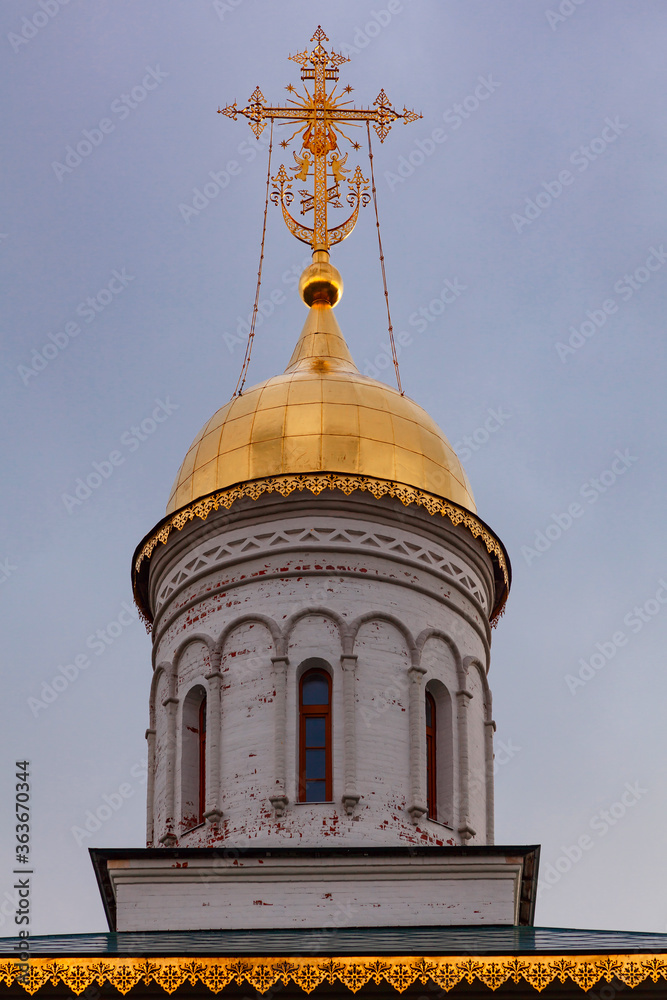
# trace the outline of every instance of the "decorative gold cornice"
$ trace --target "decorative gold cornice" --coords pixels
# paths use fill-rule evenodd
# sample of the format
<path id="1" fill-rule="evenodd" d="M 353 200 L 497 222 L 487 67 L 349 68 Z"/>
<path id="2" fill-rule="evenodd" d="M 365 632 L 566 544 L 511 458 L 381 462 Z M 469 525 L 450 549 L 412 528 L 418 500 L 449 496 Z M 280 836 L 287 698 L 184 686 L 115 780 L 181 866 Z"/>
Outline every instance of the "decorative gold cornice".
<path id="1" fill-rule="evenodd" d="M 281 958 L 195 957 L 122 958 L 101 956 L 66 958 L 33 958 L 23 965 L 16 960 L 0 964 L 0 981 L 11 987 L 21 986 L 29 994 L 34 994 L 47 984 L 56 986 L 61 983 L 78 996 L 94 982 L 100 987 L 107 983 L 124 995 L 141 982 L 147 986 L 154 983 L 170 994 L 186 983 L 218 993 L 230 984 L 248 985 L 263 994 L 279 982 L 285 986 L 292 982 L 309 994 L 321 984 L 341 985 L 355 993 L 368 983 L 390 985 L 400 994 L 415 982 L 425 985 L 431 982 L 447 992 L 462 983 L 482 983 L 493 991 L 506 982 L 525 983 L 539 992 L 553 982 L 572 983 L 586 992 L 601 981 L 608 983 L 616 980 L 633 989 L 649 978 L 654 983 L 667 979 L 667 954 L 606 954 L 601 955 L 549 955 L 465 957 L 337 957 L 318 960 L 312 957 Z"/>
<path id="2" fill-rule="evenodd" d="M 397 498 L 406 506 L 414 503 L 425 508 L 432 515 L 439 514 L 446 517 L 455 525 L 461 524 L 469 530 L 473 536 L 481 538 L 490 554 L 496 558 L 501 569 L 506 586 L 510 585 L 505 555 L 498 541 L 473 514 L 441 498 L 404 484 L 358 475 L 347 475 L 335 473 L 311 473 L 258 479 L 213 493 L 182 508 L 169 517 L 144 544 L 135 561 L 135 572 L 139 572 L 143 560 L 151 556 L 158 543 L 165 543 L 174 528 L 180 531 L 190 521 L 196 517 L 205 520 L 211 512 L 221 507 L 229 509 L 235 501 L 244 498 L 256 500 L 264 494 L 275 492 L 286 497 L 296 490 L 307 490 L 316 495 L 325 490 L 340 490 L 347 495 L 357 490 L 369 492 L 377 499 L 386 496 Z"/>

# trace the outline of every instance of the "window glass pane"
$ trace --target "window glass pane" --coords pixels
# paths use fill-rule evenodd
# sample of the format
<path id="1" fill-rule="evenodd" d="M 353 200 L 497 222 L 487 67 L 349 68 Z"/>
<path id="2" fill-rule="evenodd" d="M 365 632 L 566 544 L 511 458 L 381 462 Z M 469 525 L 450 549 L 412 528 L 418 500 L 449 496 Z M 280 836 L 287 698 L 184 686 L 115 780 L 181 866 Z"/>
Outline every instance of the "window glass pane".
<path id="1" fill-rule="evenodd" d="M 427 694 L 426 701 L 426 725 L 430 727 L 432 724 L 432 698 Z"/>
<path id="2" fill-rule="evenodd" d="M 306 772 L 305 776 L 307 781 L 314 779 L 318 780 L 325 779 L 326 773 L 326 755 L 325 750 L 306 750 Z"/>
<path id="3" fill-rule="evenodd" d="M 325 781 L 310 781 L 306 783 L 306 797 L 305 801 L 310 802 L 322 802 L 326 801 L 325 786 Z"/>
<path id="4" fill-rule="evenodd" d="M 305 742 L 307 747 L 325 747 L 325 717 L 307 717 L 305 719 Z"/>
<path id="5" fill-rule="evenodd" d="M 307 675 L 302 684 L 302 696 L 304 705 L 324 705 L 329 703 L 329 688 L 328 679 L 320 672 L 315 674 Z"/>

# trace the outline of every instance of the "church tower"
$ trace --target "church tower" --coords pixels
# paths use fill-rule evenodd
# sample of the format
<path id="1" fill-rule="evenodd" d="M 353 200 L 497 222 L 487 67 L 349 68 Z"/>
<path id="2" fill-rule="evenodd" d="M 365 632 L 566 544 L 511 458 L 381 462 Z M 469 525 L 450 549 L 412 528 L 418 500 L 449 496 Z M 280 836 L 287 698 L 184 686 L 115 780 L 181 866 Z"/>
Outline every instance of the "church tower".
<path id="1" fill-rule="evenodd" d="M 119 930 L 324 927 L 351 909 L 353 926 L 526 922 L 533 918 L 535 850 L 493 846 L 493 717 L 488 680 L 491 630 L 506 601 L 511 569 L 502 543 L 478 516 L 466 474 L 445 435 L 423 409 L 400 391 L 359 373 L 334 314 L 343 282 L 329 258 L 330 247 L 350 233 L 369 186 L 359 167 L 349 181 L 338 141 L 343 124 L 356 114 L 384 138 L 395 119 L 415 120 L 415 112 L 396 113 L 382 91 L 371 110 L 349 111 L 326 91 L 344 58 L 324 49 L 325 34 L 318 28 L 313 51 L 296 54 L 307 96 L 288 109 L 269 107 L 258 89 L 246 109 L 225 108 L 227 116 L 246 115 L 257 136 L 269 119 L 284 118 L 301 124 L 302 147 L 291 178 L 282 166 L 274 179 L 275 198 L 292 233 L 313 246 L 313 262 L 302 274 L 299 291 L 309 313 L 285 371 L 236 395 L 212 416 L 194 440 L 177 474 L 164 518 L 138 546 L 133 563 L 134 596 L 152 631 L 154 672 L 150 698 L 147 849 L 92 852 L 111 921 Z M 289 213 L 291 180 L 313 178 L 313 229 L 307 229 Z M 334 230 L 327 223 L 327 205 L 338 202 L 342 182 L 349 185 L 353 216 Z"/>

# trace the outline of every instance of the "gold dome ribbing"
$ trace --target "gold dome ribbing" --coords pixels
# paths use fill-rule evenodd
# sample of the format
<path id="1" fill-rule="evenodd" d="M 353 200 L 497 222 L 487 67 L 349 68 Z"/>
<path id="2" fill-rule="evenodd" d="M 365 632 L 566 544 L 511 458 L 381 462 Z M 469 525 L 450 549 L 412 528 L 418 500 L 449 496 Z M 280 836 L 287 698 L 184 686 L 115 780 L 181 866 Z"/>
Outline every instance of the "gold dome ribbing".
<path id="1" fill-rule="evenodd" d="M 466 474 L 445 435 L 421 407 L 391 387 L 363 375 L 357 370 L 329 303 L 321 300 L 312 306 L 286 372 L 250 388 L 218 410 L 195 438 L 177 475 L 167 506 L 167 515 L 212 492 L 242 482 L 288 474 L 331 472 L 372 477 L 411 486 L 450 500 L 474 513 L 476 508 Z"/>

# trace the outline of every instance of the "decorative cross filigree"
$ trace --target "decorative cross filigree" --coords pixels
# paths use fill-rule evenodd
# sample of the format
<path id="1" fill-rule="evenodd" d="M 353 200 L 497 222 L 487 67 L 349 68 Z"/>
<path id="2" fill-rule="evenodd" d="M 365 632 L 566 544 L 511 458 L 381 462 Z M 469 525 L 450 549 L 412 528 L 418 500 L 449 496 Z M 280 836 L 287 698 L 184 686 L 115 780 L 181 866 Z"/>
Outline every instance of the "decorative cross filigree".
<path id="1" fill-rule="evenodd" d="M 301 136 L 300 154 L 294 153 L 295 166 L 290 167 L 291 176 L 282 164 L 273 181 L 272 201 L 281 206 L 285 222 L 295 238 L 311 245 L 314 251 L 326 251 L 351 233 L 356 223 L 360 206 L 366 205 L 370 199 L 368 183 L 358 166 L 350 179 L 344 177 L 350 171 L 345 165 L 348 154 L 342 155 L 338 142 L 341 136 L 356 150 L 360 148 L 340 127 L 359 127 L 366 122 L 371 123 L 382 143 L 397 119 L 403 119 L 405 124 L 420 119 L 422 115 L 404 108 L 400 113 L 392 106 L 384 90 L 380 91 L 373 108 L 359 109 L 347 107 L 353 102 L 344 98 L 354 89 L 347 85 L 339 94 L 337 84 L 340 65 L 349 61 L 348 57 L 326 50 L 322 43 L 330 40 L 319 25 L 310 42 L 316 43 L 312 51 L 304 50 L 288 57 L 301 66 L 301 82 L 312 81 L 312 93 L 305 84 L 303 94 L 299 94 L 291 84 L 287 86 L 289 107 L 269 106 L 258 86 L 252 94 L 246 107 L 238 108 L 236 102 L 217 111 L 235 120 L 239 114 L 246 117 L 257 139 L 270 119 L 298 125 L 288 140 L 282 140 L 281 146 L 286 149 L 296 136 Z M 306 227 L 293 218 L 288 209 L 293 200 L 292 180 L 306 180 L 313 176 L 313 192 L 301 191 L 301 215 L 313 210 L 313 228 Z M 347 202 L 354 210 L 345 222 L 332 228 L 328 226 L 327 206 L 341 207 L 340 182 L 348 184 Z M 333 184 L 326 179 L 329 172 L 333 177 Z M 331 89 L 327 92 L 327 81 L 332 81 Z"/>

